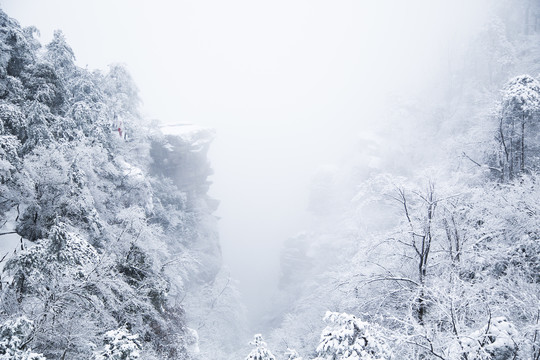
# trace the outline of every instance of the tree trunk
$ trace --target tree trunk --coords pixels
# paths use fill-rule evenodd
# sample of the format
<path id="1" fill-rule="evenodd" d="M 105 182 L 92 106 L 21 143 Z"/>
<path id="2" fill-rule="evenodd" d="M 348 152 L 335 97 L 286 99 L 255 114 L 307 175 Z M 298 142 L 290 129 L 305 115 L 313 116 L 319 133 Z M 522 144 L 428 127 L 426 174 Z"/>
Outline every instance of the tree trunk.
<path id="1" fill-rule="evenodd" d="M 521 167 L 520 169 L 522 173 L 525 171 L 525 117 L 526 116 L 522 115 L 521 128 L 521 163 Z"/>
<path id="2" fill-rule="evenodd" d="M 510 136 L 510 140 L 509 149 L 510 154 L 509 159 L 510 159 L 509 164 L 509 180 L 512 180 L 514 176 L 514 167 L 515 155 L 515 151 L 514 147 L 515 147 L 514 143 L 515 131 L 515 121 L 512 121 L 512 128 Z"/>

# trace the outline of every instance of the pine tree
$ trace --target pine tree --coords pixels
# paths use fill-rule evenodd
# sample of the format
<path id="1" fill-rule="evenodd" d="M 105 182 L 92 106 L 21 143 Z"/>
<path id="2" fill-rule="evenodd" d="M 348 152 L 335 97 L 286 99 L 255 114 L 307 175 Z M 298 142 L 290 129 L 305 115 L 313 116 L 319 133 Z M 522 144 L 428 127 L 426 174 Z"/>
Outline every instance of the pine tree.
<path id="1" fill-rule="evenodd" d="M 273 354 L 267 348 L 267 344 L 264 342 L 261 334 L 254 334 L 254 340 L 249 343 L 255 347 L 246 358 L 245 360 L 276 360 Z"/>
<path id="2" fill-rule="evenodd" d="M 540 82 L 528 75 L 521 75 L 510 80 L 504 91 L 498 132 L 497 137 L 501 150 L 499 158 L 499 164 L 503 181 L 513 179 L 519 174 L 539 168 L 540 147 L 538 146 L 539 134 L 538 114 L 540 110 Z"/>
<path id="3" fill-rule="evenodd" d="M 374 326 L 357 318 L 353 315 L 328 311 L 323 319 L 330 324 L 322 331 L 320 343 L 317 350 L 319 360 L 386 360 L 391 359 L 392 353 L 381 334 Z"/>
<path id="4" fill-rule="evenodd" d="M 0 234 L 12 236 L 14 232 L 21 237 L 21 245 L 4 259 L 0 285 L 1 321 L 24 314 L 39 327 L 25 345 L 37 350 L 50 359 L 89 359 L 104 330 L 125 326 L 133 333 L 141 334 L 141 357 L 167 359 L 189 358 L 189 345 L 194 343 L 194 336 L 186 326 L 185 305 L 175 302 L 187 282 L 195 284 L 203 269 L 214 279 L 220 262 L 200 261 L 202 250 L 220 254 L 206 197 L 208 173 L 189 179 L 189 184 L 180 183 L 174 177 L 181 173 L 155 174 L 149 166 L 155 159 L 149 151 L 152 136 L 161 136 L 155 126 L 149 131 L 150 123 L 140 116 L 138 90 L 124 66 L 114 65 L 104 74 L 77 67 L 74 55 L 61 32 L 56 32 L 51 43 L 43 50 L 35 37 L 36 28 L 24 28 L 0 10 Z M 182 175 L 198 168 L 207 169 L 206 152 L 198 152 L 188 167 L 182 161 Z M 110 130 L 116 115 L 134 134 L 128 142 Z M 195 139 L 185 141 L 174 154 L 175 160 L 189 153 Z M 202 188 L 197 192 L 186 192 L 187 187 Z"/>
<path id="5" fill-rule="evenodd" d="M 129 333 L 126 328 L 121 328 L 109 331 L 104 334 L 104 349 L 95 356 L 95 360 L 135 360 L 140 358 L 140 353 L 141 345 L 138 339 L 138 335 L 133 335 Z"/>
<path id="6" fill-rule="evenodd" d="M 29 339 L 35 330 L 34 327 L 33 322 L 24 317 L 20 317 L 13 320 L 8 320 L 0 325 L 0 360 L 47 360 L 42 354 L 35 353 L 26 346 Z"/>

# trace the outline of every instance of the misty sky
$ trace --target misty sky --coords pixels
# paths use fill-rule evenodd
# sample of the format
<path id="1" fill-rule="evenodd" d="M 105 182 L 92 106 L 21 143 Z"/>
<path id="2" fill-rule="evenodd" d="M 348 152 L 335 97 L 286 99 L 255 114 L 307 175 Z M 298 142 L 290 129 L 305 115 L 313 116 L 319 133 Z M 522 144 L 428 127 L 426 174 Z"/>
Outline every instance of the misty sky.
<path id="1" fill-rule="evenodd" d="M 41 43 L 50 41 L 54 29 L 61 29 L 75 52 L 78 65 L 104 69 L 110 63 L 121 62 L 127 65 L 140 89 L 146 115 L 166 123 L 193 123 L 216 128 L 217 137 L 210 154 L 215 173 L 211 195 L 220 200 L 220 231 L 225 260 L 253 309 L 265 302 L 273 289 L 277 276 L 279 247 L 283 240 L 308 227 L 307 201 L 310 178 L 320 165 L 340 162 L 359 133 L 375 128 L 384 109 L 398 96 L 414 96 L 437 82 L 454 52 L 459 51 L 482 13 L 484 1 L 383 1 L 255 0 L 207 1 L 59 0 L 0 0 L 1 7 L 24 26 L 35 25 L 41 32 Z"/>

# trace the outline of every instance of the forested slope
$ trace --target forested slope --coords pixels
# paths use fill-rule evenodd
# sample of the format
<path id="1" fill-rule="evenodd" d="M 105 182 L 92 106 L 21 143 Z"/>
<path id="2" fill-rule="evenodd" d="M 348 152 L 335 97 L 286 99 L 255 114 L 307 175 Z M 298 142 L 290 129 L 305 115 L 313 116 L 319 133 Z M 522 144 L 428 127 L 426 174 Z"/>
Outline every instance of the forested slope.
<path id="1" fill-rule="evenodd" d="M 381 131 L 359 137 L 357 149 L 338 166 L 321 169 L 313 181 L 311 203 L 315 225 L 308 231 L 288 240 L 282 250 L 280 292 L 272 325 L 277 326 L 268 335 L 270 349 L 279 355 L 287 352 L 289 359 L 300 358 L 287 348 L 293 348 L 305 359 L 441 359 L 445 360 L 514 359 L 540 359 L 540 236 L 539 216 L 540 126 L 540 53 L 538 49 L 540 7 L 531 1 L 493 2 L 493 12 L 458 58 L 449 51 L 447 71 L 435 86 L 418 98 L 392 104 L 390 114 L 381 114 L 381 121 L 388 119 Z M 327 328 L 322 318 L 327 310 L 338 312 L 326 314 Z"/>
<path id="2" fill-rule="evenodd" d="M 185 130 L 182 134 L 164 134 L 157 123 L 146 121 L 139 113 L 138 91 L 126 69 L 120 65 L 112 65 L 106 73 L 84 69 L 75 65 L 73 52 L 60 32 L 55 32 L 52 42 L 43 47 L 36 38 L 37 28 L 24 28 L 0 10 L 0 241 L 3 245 L 0 296 L 0 358 L 95 359 L 189 359 L 197 350 L 197 333 L 186 326 L 186 316 L 182 302 L 188 289 L 212 282 L 221 267 L 221 256 L 213 213 L 217 203 L 207 196 L 209 168 L 206 153 L 213 137 L 213 131 L 202 129 Z M 16 235 L 16 248 L 9 245 Z"/>

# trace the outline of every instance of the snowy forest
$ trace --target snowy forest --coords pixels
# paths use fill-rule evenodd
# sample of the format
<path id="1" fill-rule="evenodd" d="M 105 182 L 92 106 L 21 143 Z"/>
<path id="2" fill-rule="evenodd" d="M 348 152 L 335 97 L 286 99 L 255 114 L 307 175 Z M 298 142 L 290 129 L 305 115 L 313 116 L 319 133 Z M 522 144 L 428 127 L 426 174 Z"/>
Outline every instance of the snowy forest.
<path id="1" fill-rule="evenodd" d="M 143 114 L 140 92 L 125 64 L 111 64 L 106 71 L 80 67 L 63 31 L 57 30 L 49 43 L 41 44 L 37 27 L 25 27 L 0 9 L 0 359 L 41 360 L 49 359 L 318 360 L 540 360 L 540 2 L 531 0 L 495 0 L 475 31 L 455 52 L 444 55 L 444 72 L 415 97 L 393 96 L 338 164 L 318 168 L 308 185 L 311 226 L 280 241 L 279 282 L 270 299 L 264 299 L 264 315 L 250 315 L 238 286 L 223 260 L 217 211 L 221 201 L 210 196 L 213 172 L 209 152 L 218 134 L 211 128 L 195 124 L 162 123 Z"/>

